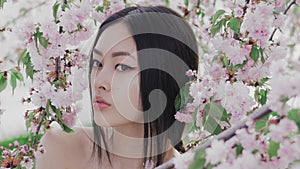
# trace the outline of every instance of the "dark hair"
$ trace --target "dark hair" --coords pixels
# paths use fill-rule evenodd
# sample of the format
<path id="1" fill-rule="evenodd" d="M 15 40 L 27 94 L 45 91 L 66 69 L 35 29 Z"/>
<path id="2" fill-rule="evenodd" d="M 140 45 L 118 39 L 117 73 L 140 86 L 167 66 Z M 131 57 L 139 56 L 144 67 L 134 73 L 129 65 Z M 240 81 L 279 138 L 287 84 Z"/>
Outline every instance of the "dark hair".
<path id="1" fill-rule="evenodd" d="M 189 24 L 178 14 L 174 11 L 166 7 L 161 6 L 147 7 L 139 6 L 137 7 L 129 7 L 115 13 L 105 20 L 100 26 L 94 46 L 94 48 L 103 31 L 112 24 L 120 21 L 125 23 L 128 27 L 135 41 L 138 53 L 138 62 L 140 69 L 140 85 L 141 101 L 144 114 L 144 148 L 145 162 L 148 156 L 156 162 L 155 166 L 162 164 L 165 155 L 166 145 L 168 139 L 174 147 L 180 152 L 184 152 L 184 148 L 181 140 L 184 124 L 176 120 L 174 116 L 176 112 L 174 104 L 179 91 L 190 79 L 184 74 L 189 69 L 194 70 L 198 70 L 198 52 L 196 38 Z M 93 156 L 96 150 L 99 158 L 102 156 L 101 151 L 101 139 L 107 148 L 104 137 L 103 127 L 96 125 L 93 120 L 94 134 Z M 167 100 L 160 95 L 156 95 L 149 99 L 150 93 L 156 89 L 162 90 Z M 155 138 L 156 143 L 155 147 L 156 155 L 152 156 L 152 152 L 148 155 L 148 149 L 152 150 L 153 140 Z M 108 151 L 106 151 L 109 161 L 110 159 Z M 151 118 L 159 117 L 155 119 Z"/>

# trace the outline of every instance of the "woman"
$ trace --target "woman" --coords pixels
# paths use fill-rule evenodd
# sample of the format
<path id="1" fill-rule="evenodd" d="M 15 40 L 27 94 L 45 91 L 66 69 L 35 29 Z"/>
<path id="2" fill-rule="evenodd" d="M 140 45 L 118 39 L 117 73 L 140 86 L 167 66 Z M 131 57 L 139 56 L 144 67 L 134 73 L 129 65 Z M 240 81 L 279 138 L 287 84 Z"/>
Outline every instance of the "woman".
<path id="1" fill-rule="evenodd" d="M 132 7 L 126 8 L 112 15 L 101 24 L 98 34 L 91 53 L 90 89 L 93 112 L 93 129 L 76 129 L 76 134 L 68 134 L 57 131 L 50 131 L 45 134 L 41 141 L 46 150 L 45 154 L 39 155 L 36 164 L 37 168 L 68 168 L 72 169 L 81 168 L 101 168 L 110 169 L 128 168 L 132 169 L 158 166 L 172 158 L 177 151 L 185 151 L 181 141 L 184 124 L 175 120 L 175 98 L 178 94 L 181 87 L 189 80 L 185 73 L 188 69 L 197 70 L 198 66 L 197 44 L 193 32 L 187 22 L 175 12 L 168 8 L 160 6 L 153 7 Z"/>

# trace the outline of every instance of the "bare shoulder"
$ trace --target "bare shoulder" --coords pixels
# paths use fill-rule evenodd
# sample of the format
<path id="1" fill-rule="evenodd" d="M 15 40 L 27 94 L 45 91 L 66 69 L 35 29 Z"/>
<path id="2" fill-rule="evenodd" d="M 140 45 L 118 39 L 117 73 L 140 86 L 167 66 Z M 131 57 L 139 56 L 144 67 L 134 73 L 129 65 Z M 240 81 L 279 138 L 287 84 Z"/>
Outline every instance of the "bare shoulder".
<path id="1" fill-rule="evenodd" d="M 41 144 L 42 144 L 45 150 L 44 154 L 38 154 L 36 161 L 36 168 L 39 169 L 55 168 L 59 169 L 76 168 L 82 168 L 79 166 L 85 163 L 88 159 L 91 153 L 92 143 L 93 142 L 89 141 L 92 136 L 92 129 L 86 128 L 81 128 L 77 127 L 79 128 L 74 128 L 75 133 L 67 133 L 59 129 L 52 129 L 46 132 L 43 136 L 41 140 Z"/>

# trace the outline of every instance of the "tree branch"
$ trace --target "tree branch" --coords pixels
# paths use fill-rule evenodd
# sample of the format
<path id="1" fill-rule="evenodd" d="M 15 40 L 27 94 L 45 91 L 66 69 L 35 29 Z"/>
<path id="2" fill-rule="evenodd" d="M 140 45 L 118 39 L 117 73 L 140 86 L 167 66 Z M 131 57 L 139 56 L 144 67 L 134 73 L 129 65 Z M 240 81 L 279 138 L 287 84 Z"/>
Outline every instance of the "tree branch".
<path id="1" fill-rule="evenodd" d="M 269 107 L 265 105 L 259 109 L 255 110 L 251 115 L 244 120 L 238 124 L 224 131 L 210 140 L 195 148 L 190 151 L 193 153 L 203 148 L 206 148 L 210 146 L 212 142 L 213 141 L 217 139 L 218 140 L 223 140 L 225 141 L 231 138 L 235 135 L 235 132 L 239 129 L 243 128 L 247 126 L 246 123 L 249 121 L 256 120 L 260 119 L 266 115 L 272 112 L 269 108 Z M 172 158 L 172 159 L 165 163 L 155 168 L 156 169 L 167 169 L 174 168 L 174 162 L 175 158 Z"/>
<path id="2" fill-rule="evenodd" d="M 40 130 L 41 126 L 44 121 L 44 119 L 46 115 L 46 111 L 44 110 L 43 109 L 43 113 L 40 121 L 38 125 L 34 136 L 34 140 L 32 145 L 34 148 L 37 143 L 37 140 L 38 134 Z"/>
<path id="3" fill-rule="evenodd" d="M 296 0 L 293 0 L 288 6 L 285 10 L 283 14 L 286 15 L 290 8 L 295 4 L 296 4 Z M 272 33 L 269 39 L 269 41 L 273 41 L 273 38 L 275 34 L 278 29 L 279 28 L 275 28 Z"/>

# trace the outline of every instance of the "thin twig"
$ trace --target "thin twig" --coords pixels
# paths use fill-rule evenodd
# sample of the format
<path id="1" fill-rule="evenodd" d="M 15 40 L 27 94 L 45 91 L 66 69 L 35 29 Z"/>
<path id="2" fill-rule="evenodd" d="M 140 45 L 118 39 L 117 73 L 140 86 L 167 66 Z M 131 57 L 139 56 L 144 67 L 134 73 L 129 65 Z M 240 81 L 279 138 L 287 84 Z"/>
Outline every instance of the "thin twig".
<path id="1" fill-rule="evenodd" d="M 295 4 L 296 4 L 296 0 L 293 0 L 288 6 L 285 10 L 283 14 L 286 15 L 290 8 Z M 275 28 L 272 33 L 269 39 L 269 41 L 273 41 L 273 38 L 275 34 L 278 29 L 279 28 Z"/>
<path id="2" fill-rule="evenodd" d="M 34 140 L 32 145 L 34 148 L 35 144 L 37 144 L 37 137 L 40 130 L 41 126 L 44 121 L 44 119 L 46 115 L 46 111 L 44 110 L 43 109 L 43 113 L 40 121 L 38 125 L 34 136 Z"/>
<path id="3" fill-rule="evenodd" d="M 54 82 L 58 80 L 59 80 L 60 66 L 60 57 L 56 57 L 55 60 L 55 77 Z"/>
<path id="4" fill-rule="evenodd" d="M 244 120 L 238 124 L 224 131 L 220 134 L 216 136 L 210 140 L 195 148 L 190 151 L 193 153 L 194 153 L 199 150 L 210 146 L 213 140 L 223 140 L 225 141 L 231 138 L 235 135 L 235 132 L 239 129 L 243 128 L 247 126 L 246 123 L 249 121 L 256 120 L 260 119 L 266 115 L 272 112 L 269 108 L 269 107 L 265 105 L 259 109 L 255 110 L 251 115 Z M 167 169 L 174 168 L 174 162 L 175 158 L 173 158 L 171 159 L 165 163 L 155 168 L 156 169 Z"/>

